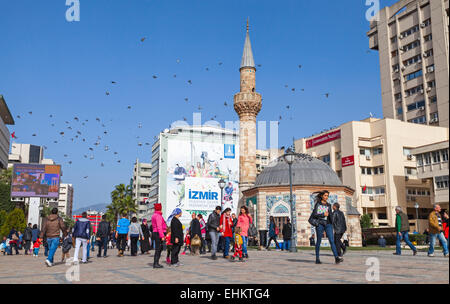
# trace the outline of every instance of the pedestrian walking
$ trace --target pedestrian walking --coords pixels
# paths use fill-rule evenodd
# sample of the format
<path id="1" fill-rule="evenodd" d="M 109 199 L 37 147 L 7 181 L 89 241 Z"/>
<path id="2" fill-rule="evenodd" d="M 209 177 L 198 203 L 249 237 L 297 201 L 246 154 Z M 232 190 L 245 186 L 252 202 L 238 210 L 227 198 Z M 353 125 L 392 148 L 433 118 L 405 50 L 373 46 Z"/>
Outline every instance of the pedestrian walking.
<path id="1" fill-rule="evenodd" d="M 396 217 L 395 225 L 396 229 L 396 251 L 393 255 L 401 255 L 401 243 L 402 239 L 404 240 L 406 244 L 410 247 L 413 252 L 413 256 L 417 254 L 417 250 L 415 246 L 409 241 L 409 235 L 408 237 L 409 229 L 409 222 L 407 214 L 405 214 L 400 206 L 395 207 Z"/>
<path id="2" fill-rule="evenodd" d="M 142 238 L 143 234 L 141 227 L 138 223 L 136 217 L 132 217 L 131 223 L 128 234 L 128 237 L 131 241 L 131 256 L 137 256 L 137 245 L 138 241 Z"/>
<path id="3" fill-rule="evenodd" d="M 97 257 L 102 257 L 101 252 L 103 247 L 103 257 L 105 258 L 107 257 L 107 253 L 109 237 L 111 233 L 111 227 L 110 223 L 106 220 L 106 214 L 105 214 L 103 215 L 102 216 L 102 220 L 99 224 L 96 234 L 96 241 L 98 245 L 98 252 Z"/>
<path id="4" fill-rule="evenodd" d="M 200 254 L 206 254 L 206 237 L 207 225 L 204 219 L 203 218 L 202 214 L 198 214 L 197 217 L 199 221 L 200 225 L 201 235 L 201 241 L 202 241 L 200 249 Z"/>
<path id="5" fill-rule="evenodd" d="M 200 248 L 202 244 L 201 230 L 200 223 L 197 217 L 196 213 L 192 213 L 191 218 L 192 216 L 192 219 L 190 225 L 190 242 L 191 250 L 193 255 L 199 255 L 200 251 Z"/>
<path id="6" fill-rule="evenodd" d="M 83 212 L 81 218 L 77 220 L 73 229 L 73 238 L 75 238 L 75 247 L 73 263 L 78 263 L 79 261 L 78 256 L 79 258 L 79 251 L 81 246 L 83 246 L 82 259 L 81 263 L 87 263 L 88 255 L 89 250 L 88 245 L 90 241 L 92 230 L 91 224 L 87 216 L 87 212 Z"/>
<path id="7" fill-rule="evenodd" d="M 240 213 L 238 217 L 238 222 L 236 226 L 241 228 L 241 236 L 243 240 L 242 249 L 244 258 L 248 258 L 247 246 L 248 244 L 248 232 L 250 225 L 253 221 L 251 216 L 249 214 L 248 209 L 245 205 L 240 208 Z"/>
<path id="8" fill-rule="evenodd" d="M 169 265 L 171 264 L 171 257 L 170 259 L 173 243 L 172 245 L 171 238 L 171 229 L 169 226 L 167 229 L 166 237 L 165 235 L 166 249 L 167 253 L 166 260 L 166 264 Z"/>
<path id="9" fill-rule="evenodd" d="M 66 258 L 70 258 L 70 249 L 71 249 L 73 245 L 73 241 L 72 236 L 70 232 L 68 232 L 67 236 L 63 238 L 62 249 L 62 261 L 60 262 L 64 263 L 65 259 Z"/>
<path id="10" fill-rule="evenodd" d="M 235 230 L 234 239 L 235 247 L 235 251 L 233 255 L 232 257 L 231 255 L 231 260 L 235 260 L 236 256 L 239 256 L 239 261 L 243 262 L 243 253 L 242 251 L 243 239 L 241 235 L 241 227 L 236 227 Z"/>
<path id="11" fill-rule="evenodd" d="M 37 224 L 34 224 L 32 228 L 32 243 L 34 243 L 38 238 L 39 240 L 40 230 L 38 228 Z"/>
<path id="12" fill-rule="evenodd" d="M 31 248 L 33 235 L 32 230 L 32 224 L 30 223 L 27 224 L 29 225 L 25 228 L 23 236 L 24 246 L 25 255 L 31 254 Z"/>
<path id="13" fill-rule="evenodd" d="M 171 254 L 171 266 L 176 267 L 184 265 L 179 262 L 179 253 L 181 248 L 183 244 L 183 228 L 179 218 L 182 214 L 182 210 L 180 208 L 176 208 L 168 219 L 168 222 L 170 222 L 171 234 L 172 251 Z"/>
<path id="14" fill-rule="evenodd" d="M 122 218 L 118 221 L 116 231 L 117 247 L 118 251 L 118 255 L 119 257 L 123 257 L 124 256 L 124 252 L 126 248 L 127 244 L 127 238 L 129 230 L 130 222 L 127 217 L 128 215 L 125 211 L 122 215 Z"/>
<path id="15" fill-rule="evenodd" d="M 41 239 L 37 238 L 33 243 L 33 257 L 38 257 L 40 247 L 42 243 Z"/>
<path id="16" fill-rule="evenodd" d="M 162 216 L 162 207 L 160 203 L 155 203 L 154 205 L 155 211 L 151 219 L 153 231 L 152 236 L 154 237 L 155 245 L 155 252 L 154 259 L 153 268 L 163 268 L 163 266 L 159 264 L 159 262 L 163 246 L 164 237 L 167 229 L 167 225 Z"/>
<path id="17" fill-rule="evenodd" d="M 60 239 L 60 233 L 62 232 L 64 238 L 67 234 L 67 229 L 62 218 L 58 216 L 58 208 L 56 207 L 51 210 L 51 214 L 45 219 L 43 225 L 41 233 L 40 231 L 40 236 L 41 240 L 45 238 L 48 247 L 48 256 L 45 262 L 48 267 L 53 266 L 53 262 L 55 253 L 59 245 Z"/>
<path id="18" fill-rule="evenodd" d="M 442 214 L 443 218 L 443 222 L 442 227 L 443 225 L 443 230 L 444 236 L 447 241 L 447 246 L 449 246 L 449 216 L 447 211 L 446 211 Z"/>
<path id="19" fill-rule="evenodd" d="M 147 219 L 144 218 L 141 225 L 141 229 L 143 236 L 142 235 L 142 240 L 140 241 L 140 245 L 141 253 L 144 254 L 149 254 L 150 248 L 150 236 L 151 234 L 147 223 Z"/>
<path id="20" fill-rule="evenodd" d="M 233 236 L 233 221 L 231 215 L 231 210 L 230 208 L 226 208 L 222 214 L 220 220 L 221 232 L 223 236 L 224 240 L 224 247 L 223 256 L 226 260 L 230 258 L 229 254 L 230 244 L 232 240 Z"/>
<path id="21" fill-rule="evenodd" d="M 181 255 L 185 255 L 186 254 L 186 250 L 189 249 L 191 254 L 192 252 L 190 245 L 191 244 L 190 239 L 191 241 L 190 234 L 190 230 L 188 227 L 187 232 L 185 238 L 184 237 L 184 242 L 185 246 L 183 252 L 182 251 Z"/>
<path id="22" fill-rule="evenodd" d="M 218 259 L 216 255 L 218 243 L 220 235 L 220 231 L 222 227 L 220 227 L 220 213 L 222 208 L 220 206 L 216 206 L 215 210 L 209 215 L 207 223 L 208 229 L 208 233 L 210 237 L 211 241 L 211 258 L 214 260 Z"/>
<path id="23" fill-rule="evenodd" d="M 434 210 L 430 213 L 428 218 L 429 222 L 430 238 L 430 243 L 428 253 L 428 257 L 434 257 L 434 249 L 436 238 L 438 238 L 442 244 L 443 252 L 444 256 L 447 257 L 449 256 L 448 245 L 443 232 L 443 221 L 440 213 L 441 209 L 440 204 L 434 204 L 433 207 Z"/>
<path id="24" fill-rule="evenodd" d="M 344 213 L 340 210 L 340 204 L 338 203 L 334 203 L 332 207 L 333 211 L 331 215 L 332 219 L 334 234 L 334 239 L 336 248 L 338 255 L 338 256 L 342 257 L 345 254 L 346 250 L 346 246 L 343 244 L 341 240 L 343 236 L 347 229 L 346 221 Z"/>
<path id="25" fill-rule="evenodd" d="M 287 224 L 286 222 L 283 226 L 282 232 L 283 238 L 283 246 L 282 250 L 286 250 L 286 251 L 290 250 L 292 235 L 292 225 L 290 221 L 290 218 L 287 218 Z M 295 244 L 294 245 L 295 247 Z"/>
<path id="26" fill-rule="evenodd" d="M 280 247 L 280 246 L 277 240 L 278 230 L 278 228 L 274 220 L 274 216 L 270 216 L 269 221 L 269 240 L 266 249 L 270 251 L 270 245 L 273 239 L 274 241 L 276 246 L 276 250 L 278 251 Z"/>
<path id="27" fill-rule="evenodd" d="M 235 252 L 235 242 L 234 244 L 235 238 L 235 229 L 238 221 L 237 217 L 235 213 L 231 213 L 233 214 L 231 215 L 233 223 L 232 230 L 233 235 L 232 242 L 233 247 L 232 248 L 232 252 Z"/>
<path id="28" fill-rule="evenodd" d="M 310 224 L 315 227 L 317 237 L 317 241 L 315 245 L 316 259 L 316 264 L 322 264 L 320 260 L 320 248 L 321 242 L 324 232 L 325 232 L 330 244 L 335 260 L 336 264 L 343 262 L 343 258 L 338 255 L 335 244 L 334 239 L 332 221 L 332 211 L 331 204 L 328 203 L 329 192 L 325 189 L 324 191 L 316 192 L 316 200 L 315 205 L 311 214 L 309 221 Z"/>

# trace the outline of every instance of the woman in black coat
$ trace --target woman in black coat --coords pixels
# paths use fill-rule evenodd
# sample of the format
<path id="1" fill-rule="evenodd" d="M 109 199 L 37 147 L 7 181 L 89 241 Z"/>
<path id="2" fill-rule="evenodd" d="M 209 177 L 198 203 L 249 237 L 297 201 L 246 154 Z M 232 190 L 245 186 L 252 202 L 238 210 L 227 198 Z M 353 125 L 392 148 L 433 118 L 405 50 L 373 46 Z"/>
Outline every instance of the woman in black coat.
<path id="1" fill-rule="evenodd" d="M 147 224 L 147 220 L 145 219 L 143 219 L 141 226 L 141 227 L 143 234 L 143 239 L 140 241 L 140 245 L 142 254 L 149 252 L 150 248 L 150 232 Z"/>
<path id="2" fill-rule="evenodd" d="M 177 208 L 172 212 L 172 215 L 168 218 L 168 223 L 171 218 L 170 224 L 171 232 L 172 253 L 171 254 L 171 265 L 176 267 L 184 265 L 179 262 L 178 256 L 183 243 L 184 237 L 182 224 L 179 219 L 182 214 L 181 209 Z"/>

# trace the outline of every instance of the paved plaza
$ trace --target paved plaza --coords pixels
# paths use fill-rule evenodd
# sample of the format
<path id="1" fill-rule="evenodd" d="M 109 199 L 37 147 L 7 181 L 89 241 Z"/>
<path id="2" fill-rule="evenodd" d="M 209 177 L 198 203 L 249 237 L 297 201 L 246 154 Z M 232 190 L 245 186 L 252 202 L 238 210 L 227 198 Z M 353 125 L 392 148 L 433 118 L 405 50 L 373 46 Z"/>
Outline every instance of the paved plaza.
<path id="1" fill-rule="evenodd" d="M 315 265 L 314 250 L 302 250 L 297 253 L 249 250 L 250 258 L 243 263 L 239 262 L 233 262 L 220 258 L 216 261 L 210 260 L 209 255 L 195 256 L 184 255 L 180 259 L 184 266 L 175 268 L 166 266 L 162 269 L 154 269 L 150 266 L 153 260 L 153 250 L 150 255 L 129 256 L 129 251 L 123 259 L 116 256 L 117 250 L 110 250 L 108 258 L 97 258 L 96 253 L 91 255 L 90 263 L 80 265 L 80 281 L 66 281 L 66 273 L 70 266 L 58 263 L 50 268 L 44 265 L 43 249 L 38 258 L 23 255 L 15 256 L 0 256 L 0 284 L 32 283 L 69 284 L 96 284 L 100 283 L 125 284 L 155 284 L 159 283 L 168 284 L 192 283 L 205 284 L 229 283 L 244 284 L 306 284 L 329 283 L 395 283 L 430 283 L 449 284 L 449 259 L 444 257 L 441 252 L 436 252 L 435 258 L 428 258 L 424 252 L 420 252 L 417 256 L 413 256 L 411 251 L 405 250 L 403 256 L 393 256 L 391 251 L 349 251 L 344 257 L 344 264 L 335 265 L 331 252 L 324 250 L 321 258 L 323 265 Z M 380 281 L 367 282 L 366 277 L 369 268 L 374 266 L 373 259 L 368 258 L 375 258 L 379 261 Z M 61 257 L 61 249 L 57 250 L 55 262 L 59 262 Z M 165 266 L 165 252 L 162 253 L 161 263 Z M 70 255 L 73 256 L 73 248 Z"/>

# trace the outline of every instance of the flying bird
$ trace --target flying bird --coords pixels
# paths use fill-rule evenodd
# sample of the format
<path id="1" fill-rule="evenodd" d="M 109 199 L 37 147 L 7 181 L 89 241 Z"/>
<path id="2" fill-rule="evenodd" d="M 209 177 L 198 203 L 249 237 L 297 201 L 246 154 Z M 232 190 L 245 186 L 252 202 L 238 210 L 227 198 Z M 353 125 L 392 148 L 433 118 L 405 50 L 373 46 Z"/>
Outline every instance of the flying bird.
<path id="1" fill-rule="evenodd" d="M 301 66 L 303 65 L 298 65 L 299 68 L 303 67 Z"/>
<path id="2" fill-rule="evenodd" d="M 190 80 L 186 81 L 190 84 L 192 84 L 192 81 Z"/>
<path id="3" fill-rule="evenodd" d="M 152 76 L 154 80 L 155 79 L 158 77 L 155 75 Z"/>
<path id="4" fill-rule="evenodd" d="M 188 102 L 188 98 L 184 98 L 185 101 Z"/>
<path id="5" fill-rule="evenodd" d="M 32 111 L 27 112 L 31 115 L 32 115 Z"/>
<path id="6" fill-rule="evenodd" d="M 20 115 L 15 116 L 19 119 L 21 118 Z"/>
<path id="7" fill-rule="evenodd" d="M 146 37 L 143 37 L 139 40 L 142 42 L 144 42 L 146 39 Z"/>
<path id="8" fill-rule="evenodd" d="M 224 106 L 228 106 L 227 102 L 224 102 Z"/>
<path id="9" fill-rule="evenodd" d="M 129 109 L 131 109 L 131 106 L 126 107 Z"/>
<path id="10" fill-rule="evenodd" d="M 105 93 L 108 97 L 110 94 L 107 90 Z"/>
<path id="11" fill-rule="evenodd" d="M 111 81 L 112 84 L 116 84 L 116 82 L 115 81 Z"/>
<path id="12" fill-rule="evenodd" d="M 324 94 L 327 99 L 329 97 L 329 93 L 326 93 Z"/>

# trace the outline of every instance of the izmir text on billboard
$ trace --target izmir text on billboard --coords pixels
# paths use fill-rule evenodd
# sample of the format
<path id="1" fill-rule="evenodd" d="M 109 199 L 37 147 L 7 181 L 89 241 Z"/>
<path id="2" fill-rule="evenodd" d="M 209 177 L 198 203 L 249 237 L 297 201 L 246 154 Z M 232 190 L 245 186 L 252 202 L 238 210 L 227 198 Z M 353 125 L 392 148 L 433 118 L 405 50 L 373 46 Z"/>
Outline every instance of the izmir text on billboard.
<path id="1" fill-rule="evenodd" d="M 54 198 L 58 198 L 59 194 L 60 174 L 61 169 L 60 165 L 20 164 L 14 164 L 13 171 L 11 191 L 11 197 L 31 197 Z"/>

